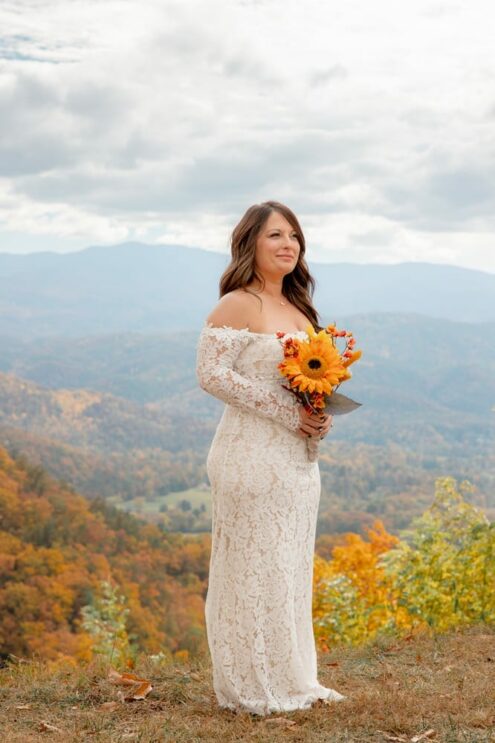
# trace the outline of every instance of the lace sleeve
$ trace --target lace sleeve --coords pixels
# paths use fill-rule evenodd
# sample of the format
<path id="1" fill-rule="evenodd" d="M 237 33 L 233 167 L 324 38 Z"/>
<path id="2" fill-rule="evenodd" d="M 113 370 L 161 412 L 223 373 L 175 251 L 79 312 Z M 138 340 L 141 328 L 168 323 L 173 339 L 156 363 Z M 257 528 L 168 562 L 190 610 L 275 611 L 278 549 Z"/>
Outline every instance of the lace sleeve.
<path id="1" fill-rule="evenodd" d="M 239 354 L 250 342 L 249 331 L 224 327 L 204 326 L 200 334 L 197 348 L 196 373 L 201 388 L 228 404 L 252 411 L 263 417 L 276 420 L 290 430 L 296 432 L 300 426 L 297 400 L 289 391 L 278 393 L 261 381 L 249 379 L 233 369 L 234 363 Z"/>

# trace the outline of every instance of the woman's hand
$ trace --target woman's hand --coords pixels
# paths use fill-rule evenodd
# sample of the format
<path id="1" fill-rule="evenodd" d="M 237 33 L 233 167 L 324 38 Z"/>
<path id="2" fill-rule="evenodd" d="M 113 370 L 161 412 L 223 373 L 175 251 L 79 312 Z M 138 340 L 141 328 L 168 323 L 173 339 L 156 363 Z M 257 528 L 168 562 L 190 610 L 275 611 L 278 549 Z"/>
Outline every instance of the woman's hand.
<path id="1" fill-rule="evenodd" d="M 322 412 L 317 414 L 313 413 L 308 413 L 302 404 L 299 407 L 299 414 L 301 424 L 297 434 L 303 438 L 311 436 L 322 438 L 326 435 L 333 424 L 332 422 L 333 416 Z"/>

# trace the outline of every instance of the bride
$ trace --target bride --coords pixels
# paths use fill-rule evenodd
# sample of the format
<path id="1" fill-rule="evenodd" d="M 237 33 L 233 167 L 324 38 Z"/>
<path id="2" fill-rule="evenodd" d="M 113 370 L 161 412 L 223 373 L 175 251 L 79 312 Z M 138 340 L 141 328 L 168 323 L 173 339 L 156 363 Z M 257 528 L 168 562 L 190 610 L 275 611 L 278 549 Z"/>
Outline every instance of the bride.
<path id="1" fill-rule="evenodd" d="M 220 707 L 262 715 L 272 712 L 307 708 L 318 699 L 341 701 L 347 697 L 318 683 L 316 651 L 312 620 L 312 578 L 316 523 L 321 487 L 317 453 L 319 439 L 329 433 L 332 415 L 308 414 L 292 393 L 285 389 L 277 365 L 284 356 L 277 332 L 284 332 L 284 337 L 303 335 L 309 322 L 319 331 L 318 316 L 311 299 L 315 283 L 304 260 L 305 240 L 297 218 L 289 208 L 279 202 L 269 201 L 249 208 L 231 234 L 231 261 L 220 279 L 220 299 L 201 330 L 197 348 L 196 373 L 201 388 L 226 403 L 210 447 L 206 463 L 212 498 L 212 544 L 205 612 L 207 637 L 212 661 L 214 690 Z"/>

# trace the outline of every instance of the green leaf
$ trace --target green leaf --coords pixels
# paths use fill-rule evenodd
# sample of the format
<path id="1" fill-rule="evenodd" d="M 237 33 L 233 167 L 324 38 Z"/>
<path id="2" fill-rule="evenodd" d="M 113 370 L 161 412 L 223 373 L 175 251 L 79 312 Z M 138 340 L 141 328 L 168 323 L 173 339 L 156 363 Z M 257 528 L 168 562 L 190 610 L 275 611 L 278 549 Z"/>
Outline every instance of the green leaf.
<path id="1" fill-rule="evenodd" d="M 326 404 L 324 410 L 325 413 L 329 413 L 332 415 L 341 415 L 348 414 L 362 405 L 362 403 L 357 402 L 347 396 L 343 395 L 344 394 L 334 392 L 331 396 L 326 396 Z"/>

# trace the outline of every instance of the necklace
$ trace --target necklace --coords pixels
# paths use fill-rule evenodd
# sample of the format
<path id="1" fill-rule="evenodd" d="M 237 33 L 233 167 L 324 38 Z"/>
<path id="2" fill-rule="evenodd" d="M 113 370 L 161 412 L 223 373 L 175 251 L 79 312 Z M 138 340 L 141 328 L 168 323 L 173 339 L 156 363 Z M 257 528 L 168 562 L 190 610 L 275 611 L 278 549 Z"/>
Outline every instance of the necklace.
<path id="1" fill-rule="evenodd" d="M 287 305 L 287 301 L 277 300 L 280 305 L 285 306 Z"/>

